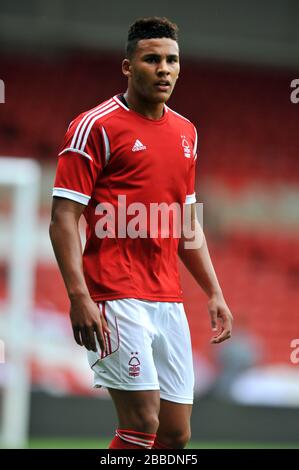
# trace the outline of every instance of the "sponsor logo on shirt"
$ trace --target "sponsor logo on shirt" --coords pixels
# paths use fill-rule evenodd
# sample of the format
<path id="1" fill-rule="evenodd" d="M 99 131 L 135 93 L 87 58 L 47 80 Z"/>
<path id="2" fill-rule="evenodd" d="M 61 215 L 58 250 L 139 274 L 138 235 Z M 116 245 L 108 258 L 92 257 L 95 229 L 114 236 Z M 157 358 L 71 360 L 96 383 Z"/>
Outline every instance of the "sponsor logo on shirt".
<path id="1" fill-rule="evenodd" d="M 135 152 L 143 150 L 146 150 L 146 146 L 142 144 L 142 142 L 141 141 L 137 139 L 135 142 L 134 146 L 132 147 L 132 151 Z"/>

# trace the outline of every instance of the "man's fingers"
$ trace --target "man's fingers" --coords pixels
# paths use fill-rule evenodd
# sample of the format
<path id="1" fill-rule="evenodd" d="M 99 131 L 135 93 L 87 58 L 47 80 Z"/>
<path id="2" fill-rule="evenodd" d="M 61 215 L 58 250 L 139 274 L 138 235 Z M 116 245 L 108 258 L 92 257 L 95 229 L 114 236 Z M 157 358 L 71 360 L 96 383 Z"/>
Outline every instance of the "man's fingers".
<path id="1" fill-rule="evenodd" d="M 230 338 L 232 333 L 232 316 L 230 312 L 226 309 L 219 308 L 217 311 L 216 323 L 218 318 L 218 316 L 221 323 L 221 332 L 216 335 L 211 339 L 211 343 L 220 343 Z M 210 307 L 211 320 L 213 317 L 214 319 L 213 313 L 214 309 Z M 212 322 L 212 326 L 213 328 L 213 324 Z"/>
<path id="2" fill-rule="evenodd" d="M 85 327 L 81 327 L 80 331 L 83 344 L 86 348 L 86 349 L 90 350 L 91 348 L 91 346 L 89 342 L 89 338 L 86 330 Z"/>
<path id="3" fill-rule="evenodd" d="M 97 323 L 95 327 L 95 331 L 98 342 L 102 352 L 105 353 L 106 351 L 106 344 L 103 331 L 100 325 Z"/>
<path id="4" fill-rule="evenodd" d="M 73 327 L 73 333 L 75 340 L 78 345 L 83 346 L 83 345 L 80 335 L 80 329 L 77 327 Z"/>
<path id="5" fill-rule="evenodd" d="M 95 339 L 94 331 L 93 327 L 85 327 L 85 335 L 87 339 L 88 343 L 88 345 L 87 349 L 92 350 L 95 352 L 97 351 Z"/>
<path id="6" fill-rule="evenodd" d="M 104 331 L 109 334 L 111 333 L 111 330 L 110 330 L 106 319 L 102 316 L 101 319 L 102 323 L 102 327 L 103 331 Z"/>
<path id="7" fill-rule="evenodd" d="M 84 327 L 80 327 L 80 333 L 82 344 L 82 346 L 87 347 L 87 339 L 85 334 Z"/>
<path id="8" fill-rule="evenodd" d="M 231 330 L 226 328 L 222 330 L 222 331 L 219 335 L 212 338 L 211 343 L 220 343 L 230 338 L 231 336 Z"/>
<path id="9" fill-rule="evenodd" d="M 100 326 L 96 325 L 95 328 L 87 327 L 80 327 L 82 328 L 77 327 L 73 328 L 73 332 L 75 340 L 78 345 L 86 347 L 87 350 L 92 350 L 97 353 L 97 348 L 95 338 L 95 332 L 99 343 L 100 347 L 103 352 L 106 352 L 106 345 L 103 333 L 102 332 Z"/>

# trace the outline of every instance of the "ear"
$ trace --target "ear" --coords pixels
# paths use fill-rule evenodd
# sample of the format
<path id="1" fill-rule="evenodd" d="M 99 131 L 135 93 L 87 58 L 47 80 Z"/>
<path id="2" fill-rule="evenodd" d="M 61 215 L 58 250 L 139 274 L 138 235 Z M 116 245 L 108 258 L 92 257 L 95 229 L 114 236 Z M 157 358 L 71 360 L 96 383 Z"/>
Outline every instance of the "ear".
<path id="1" fill-rule="evenodd" d="M 130 60 L 126 58 L 126 59 L 123 60 L 122 65 L 122 72 L 128 79 L 131 75 L 131 67 Z"/>

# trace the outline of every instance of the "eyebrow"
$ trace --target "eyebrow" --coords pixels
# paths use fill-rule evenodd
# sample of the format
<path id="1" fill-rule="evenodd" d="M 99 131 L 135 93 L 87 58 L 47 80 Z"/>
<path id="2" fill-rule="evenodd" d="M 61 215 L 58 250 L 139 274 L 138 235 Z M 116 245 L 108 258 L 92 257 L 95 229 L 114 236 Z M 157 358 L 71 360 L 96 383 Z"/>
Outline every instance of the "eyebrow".
<path id="1" fill-rule="evenodd" d="M 161 58 L 161 55 L 160 54 L 152 53 L 148 53 L 144 55 L 143 54 L 143 58 Z M 180 57 L 176 54 L 170 54 L 166 56 L 168 57 L 166 58 L 174 58 L 178 59 Z"/>

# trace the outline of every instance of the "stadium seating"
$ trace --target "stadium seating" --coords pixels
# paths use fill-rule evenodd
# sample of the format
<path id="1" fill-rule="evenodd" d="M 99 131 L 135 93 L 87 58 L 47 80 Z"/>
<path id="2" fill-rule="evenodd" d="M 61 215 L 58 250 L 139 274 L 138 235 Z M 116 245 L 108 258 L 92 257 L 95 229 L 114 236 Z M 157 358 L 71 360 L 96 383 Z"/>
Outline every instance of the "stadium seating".
<path id="1" fill-rule="evenodd" d="M 298 321 L 298 313 L 295 307 L 299 302 L 299 258 L 292 255 L 299 252 L 299 243 L 296 239 L 291 242 L 280 239 L 274 240 L 270 237 L 257 238 L 251 237 L 247 234 L 236 234 L 221 244 L 211 241 L 209 245 L 213 260 L 227 299 L 236 318 L 236 325 L 240 316 L 246 319 L 246 325 L 249 331 L 260 337 L 264 345 L 264 363 L 279 362 L 289 362 L 291 340 L 297 336 L 294 327 Z M 209 341 L 212 334 L 208 316 L 205 296 L 185 269 L 181 265 L 181 274 L 187 313 L 190 324 L 194 349 L 199 351 L 209 356 L 211 352 Z M 61 277 L 55 265 L 51 264 L 38 264 L 36 272 L 36 287 L 35 301 L 37 309 L 59 312 L 64 316 L 68 313 L 68 301 Z M 1 282 L 0 298 L 5 297 L 6 293 L 5 285 L 6 271 L 2 265 L 0 270 Z"/>
<path id="2" fill-rule="evenodd" d="M 246 320 L 246 328 L 260 338 L 264 346 L 264 362 L 290 362 L 290 341 L 296 337 L 296 331 L 294 327 L 298 321 L 296 307 L 299 301 L 298 287 L 299 283 L 299 244 L 298 240 L 273 239 L 270 235 L 261 237 L 245 234 L 234 234 L 231 238 L 220 244 L 210 243 L 210 250 L 228 302 L 235 316 L 237 327 L 239 317 Z M 182 269 L 182 279 L 186 302 L 186 306 L 191 327 L 194 348 L 209 353 L 209 339 L 212 335 L 204 295 L 200 293 L 195 283 L 185 269 Z"/>
<path id="3" fill-rule="evenodd" d="M 197 125 L 199 133 L 199 154 L 204 156 L 200 161 L 202 174 L 219 174 L 231 184 L 241 185 L 243 181 L 254 177 L 272 181 L 276 179 L 280 180 L 297 181 L 299 176 L 299 161 L 297 157 L 298 110 L 290 101 L 290 73 L 273 70 L 264 70 L 246 67 L 203 64 L 187 61 L 182 63 L 182 78 L 178 82 L 175 94 L 169 105 L 191 119 Z M 42 159 L 53 158 L 67 126 L 71 119 L 81 112 L 92 107 L 112 95 L 125 89 L 125 81 L 120 72 L 120 56 L 103 54 L 92 55 L 85 52 L 70 57 L 58 56 L 45 59 L 41 57 L 1 57 L 1 63 L 8 96 L 3 111 L 0 115 L 0 146 L 2 155 L 30 155 Z"/>

